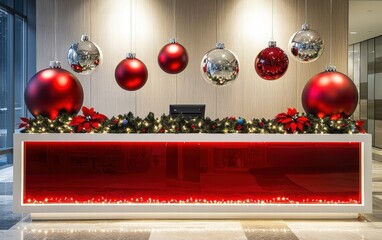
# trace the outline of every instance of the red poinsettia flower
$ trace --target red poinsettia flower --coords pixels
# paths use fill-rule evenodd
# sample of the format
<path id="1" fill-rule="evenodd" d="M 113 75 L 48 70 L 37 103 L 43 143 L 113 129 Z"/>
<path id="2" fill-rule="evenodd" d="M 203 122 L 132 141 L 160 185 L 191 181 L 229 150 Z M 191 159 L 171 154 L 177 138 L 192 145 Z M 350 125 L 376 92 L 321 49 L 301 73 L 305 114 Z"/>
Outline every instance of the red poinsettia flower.
<path id="1" fill-rule="evenodd" d="M 305 126 L 310 126 L 310 124 L 309 119 L 304 116 L 299 116 L 296 109 L 294 108 L 288 108 L 288 112 L 286 113 L 281 113 L 279 114 L 275 117 L 276 121 L 283 124 L 285 130 L 294 133 L 297 129 L 301 132 L 303 132 Z"/>
<path id="2" fill-rule="evenodd" d="M 28 118 L 20 117 L 20 118 L 22 121 L 19 126 L 18 128 L 21 129 L 19 128 L 24 128 L 24 126 L 27 130 L 29 127 L 29 120 Z"/>
<path id="3" fill-rule="evenodd" d="M 104 115 L 94 111 L 94 107 L 89 109 L 86 107 L 82 107 L 82 111 L 84 115 L 85 116 L 79 116 L 81 115 L 74 116 L 72 120 L 69 125 L 72 126 L 77 126 L 77 132 L 81 132 L 84 128 L 87 132 L 91 132 L 92 129 L 98 129 L 100 123 L 104 122 L 107 117 Z"/>
<path id="4" fill-rule="evenodd" d="M 363 129 L 364 121 L 358 120 L 357 120 L 355 125 L 356 127 L 359 132 L 364 134 L 365 133 L 367 132 Z"/>

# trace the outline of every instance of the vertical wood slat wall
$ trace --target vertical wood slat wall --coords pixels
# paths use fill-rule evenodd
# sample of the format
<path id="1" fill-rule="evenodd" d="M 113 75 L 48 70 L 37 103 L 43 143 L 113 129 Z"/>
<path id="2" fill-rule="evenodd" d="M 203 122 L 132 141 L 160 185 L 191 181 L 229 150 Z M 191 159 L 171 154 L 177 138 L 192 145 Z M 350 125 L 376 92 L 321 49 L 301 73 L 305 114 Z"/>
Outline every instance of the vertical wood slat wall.
<path id="1" fill-rule="evenodd" d="M 266 47 L 271 37 L 272 21 L 272 1 L 264 0 L 176 0 L 176 31 L 179 42 L 185 46 L 188 51 L 190 60 L 187 69 L 178 75 L 170 75 L 163 72 L 157 64 L 157 53 L 174 35 L 173 7 L 174 0 L 132 0 L 132 24 L 130 24 L 130 12 L 131 0 L 71 0 L 57 1 L 57 56 L 65 69 L 70 69 L 66 59 L 67 51 L 71 43 L 78 41 L 84 32 L 103 50 L 104 62 L 97 72 L 89 76 L 77 75 L 83 85 L 85 96 L 84 105 L 94 107 L 98 111 L 110 116 L 131 111 L 140 116 L 144 116 L 151 111 L 158 115 L 168 112 L 168 104 L 195 103 L 206 103 L 206 116 L 213 117 L 240 116 L 248 118 L 259 117 L 271 118 L 288 107 L 296 107 L 302 113 L 301 91 L 310 77 L 322 71 L 329 61 L 330 0 L 308 0 L 308 21 L 312 28 L 318 31 L 325 40 L 325 52 L 318 61 L 308 64 L 298 63 L 289 57 L 290 62 L 288 71 L 283 78 L 276 81 L 266 81 L 258 77 L 254 69 L 254 60 L 259 51 Z M 215 46 L 217 40 L 221 41 L 238 56 L 240 63 L 240 71 L 238 81 L 230 86 L 217 88 L 206 83 L 202 78 L 200 72 L 200 62 L 204 54 Z M 274 37 L 278 46 L 287 51 L 288 42 L 293 33 L 299 30 L 304 22 L 304 0 L 274 0 Z M 37 70 L 45 69 L 54 57 L 54 0 L 37 0 Z M 149 71 L 149 78 L 146 85 L 140 91 L 128 92 L 121 89 L 114 80 L 114 70 L 118 63 L 131 51 L 136 52 L 138 58 L 145 63 Z M 348 0 L 335 0 L 333 4 L 333 44 L 332 48 L 333 62 L 341 72 L 347 72 L 348 27 Z"/>

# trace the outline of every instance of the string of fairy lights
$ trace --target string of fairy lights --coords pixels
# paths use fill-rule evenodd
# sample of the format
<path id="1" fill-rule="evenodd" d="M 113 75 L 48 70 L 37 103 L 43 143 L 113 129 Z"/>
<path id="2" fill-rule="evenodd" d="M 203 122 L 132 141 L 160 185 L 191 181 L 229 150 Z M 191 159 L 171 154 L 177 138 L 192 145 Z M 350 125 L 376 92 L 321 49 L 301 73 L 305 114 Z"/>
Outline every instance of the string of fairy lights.
<path id="1" fill-rule="evenodd" d="M 107 118 L 102 121 L 97 122 L 97 127 L 93 127 L 92 121 L 98 121 L 87 117 L 85 123 L 89 122 L 87 129 L 78 130 L 78 126 L 71 126 L 74 116 L 65 114 L 59 116 L 54 120 L 41 116 L 34 118 L 25 119 L 23 125 L 22 133 L 120 133 L 155 133 L 159 134 L 172 133 L 246 133 L 269 134 L 285 134 L 289 133 L 300 134 L 351 134 L 364 133 L 361 122 L 346 118 L 332 119 L 330 117 L 320 118 L 310 115 L 299 114 L 295 116 L 291 116 L 292 121 L 296 121 L 297 125 L 299 116 L 303 116 L 308 119 L 301 131 L 298 127 L 294 129 L 287 125 L 274 119 L 255 118 L 250 120 L 243 118 L 229 117 L 220 119 L 200 118 L 187 119 L 181 115 L 174 118 L 168 115 L 163 115 L 157 119 L 153 113 L 149 113 L 145 118 L 136 117 L 130 112 L 126 114 L 115 116 L 111 118 Z"/>

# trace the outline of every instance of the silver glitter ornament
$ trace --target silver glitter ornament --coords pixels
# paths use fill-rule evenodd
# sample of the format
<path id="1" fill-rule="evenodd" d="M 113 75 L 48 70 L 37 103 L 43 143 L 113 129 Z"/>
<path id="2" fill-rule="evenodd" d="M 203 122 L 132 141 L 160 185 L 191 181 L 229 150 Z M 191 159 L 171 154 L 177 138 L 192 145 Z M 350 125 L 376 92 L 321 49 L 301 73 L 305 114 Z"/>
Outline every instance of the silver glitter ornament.
<path id="1" fill-rule="evenodd" d="M 217 43 L 216 48 L 211 50 L 205 54 L 201 62 L 201 72 L 204 79 L 209 83 L 215 86 L 224 86 L 228 85 L 234 81 L 235 81 L 238 75 L 239 71 L 239 62 L 236 56 L 233 52 L 229 50 L 224 48 L 224 43 Z"/>
<path id="2" fill-rule="evenodd" d="M 70 47 L 68 53 L 67 59 L 69 64 L 73 71 L 84 75 L 88 75 L 94 72 L 102 63 L 102 53 L 100 49 L 96 44 L 89 40 L 89 37 L 86 35 L 82 35 L 80 42 L 74 43 Z"/>
<path id="3" fill-rule="evenodd" d="M 291 38 L 289 42 L 289 48 L 291 56 L 297 61 L 304 63 L 308 63 L 316 61 L 322 54 L 324 49 L 324 44 L 323 40 L 318 32 L 314 30 L 309 29 L 309 24 L 305 23 L 300 31 L 296 32 Z"/>

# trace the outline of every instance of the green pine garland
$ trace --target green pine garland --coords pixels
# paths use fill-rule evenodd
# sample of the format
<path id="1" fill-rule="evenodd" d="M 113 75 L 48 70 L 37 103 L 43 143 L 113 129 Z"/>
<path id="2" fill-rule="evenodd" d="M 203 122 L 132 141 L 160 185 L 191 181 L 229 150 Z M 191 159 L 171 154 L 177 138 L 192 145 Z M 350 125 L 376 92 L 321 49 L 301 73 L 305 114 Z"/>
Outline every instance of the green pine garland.
<path id="1" fill-rule="evenodd" d="M 232 117 L 212 120 L 210 117 L 202 118 L 196 118 L 188 120 L 181 115 L 175 118 L 169 116 L 164 114 L 157 119 L 151 111 L 145 118 L 135 117 L 130 111 L 129 113 L 108 118 L 100 124 L 98 128 L 92 130 L 92 133 L 150 133 L 212 133 L 216 134 L 231 133 L 248 133 L 271 134 L 282 134 L 291 132 L 284 129 L 284 125 L 276 121 L 276 119 L 257 119 L 247 120 L 243 118 L 237 118 Z M 309 114 L 308 115 L 302 114 L 301 116 L 306 116 L 310 122 L 310 126 L 304 128 L 304 132 L 297 129 L 295 133 L 304 134 L 353 134 L 360 133 L 361 129 L 357 126 L 357 121 L 350 119 L 343 119 L 333 120 L 328 117 L 322 119 Z M 20 131 L 23 133 L 77 133 L 77 127 L 68 125 L 74 116 L 63 114 L 58 117 L 54 120 L 41 116 L 34 118 L 29 118 L 27 126 Z M 85 134 L 85 131 L 80 132 Z"/>

